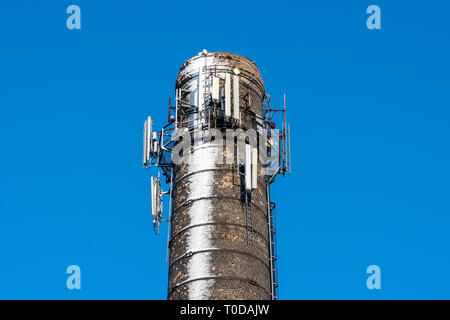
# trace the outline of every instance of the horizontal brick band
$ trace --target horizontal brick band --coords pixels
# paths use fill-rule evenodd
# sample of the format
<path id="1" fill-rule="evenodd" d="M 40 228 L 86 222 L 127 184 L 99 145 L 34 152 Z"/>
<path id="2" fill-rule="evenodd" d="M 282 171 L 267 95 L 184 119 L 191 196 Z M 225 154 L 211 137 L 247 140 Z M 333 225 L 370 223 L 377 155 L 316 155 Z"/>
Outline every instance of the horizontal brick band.
<path id="1" fill-rule="evenodd" d="M 180 208 L 189 204 L 196 201 L 212 199 L 221 199 L 236 200 L 241 201 L 241 199 L 237 197 L 225 196 L 214 195 L 212 196 L 202 197 L 195 199 L 189 199 L 180 204 L 180 205 L 172 210 L 172 219 L 175 215 L 175 214 Z M 265 218 L 267 219 L 267 217 L 266 210 L 261 209 L 260 207 L 253 203 L 252 202 L 252 207 L 255 207 L 258 211 L 262 212 Z"/>
<path id="2" fill-rule="evenodd" d="M 195 281 L 212 280 L 225 280 L 240 281 L 248 283 L 261 289 L 268 295 L 272 294 L 266 290 L 266 288 L 255 281 L 251 279 L 239 277 L 216 276 L 211 276 L 209 277 L 203 277 L 191 279 L 186 280 L 180 283 L 176 284 L 168 290 L 168 296 L 172 295 L 173 291 L 177 290 L 180 287 L 188 284 Z"/>
<path id="3" fill-rule="evenodd" d="M 234 171 L 237 169 L 233 168 L 211 168 L 207 169 L 204 169 L 192 172 L 190 172 L 182 176 L 174 182 L 174 185 L 178 184 L 181 181 L 186 178 L 195 174 L 204 172 L 213 171 Z M 259 181 L 258 180 L 258 185 L 263 188 L 265 188 L 265 184 L 263 184 Z"/>
<path id="4" fill-rule="evenodd" d="M 253 232 L 257 234 L 262 238 L 264 242 L 268 243 L 264 235 L 248 226 L 243 225 L 234 223 L 224 222 L 206 222 L 208 223 L 204 223 L 192 225 L 187 226 L 180 230 L 172 236 L 169 242 L 169 249 L 172 245 L 172 243 L 174 239 L 182 233 L 192 228 L 210 225 L 228 225 L 245 229 L 249 231 Z"/>
<path id="5" fill-rule="evenodd" d="M 224 252 L 235 253 L 244 255 L 249 256 L 260 261 L 270 272 L 270 266 L 260 258 L 255 255 L 245 251 L 233 249 L 217 248 L 212 248 L 210 249 L 206 249 L 193 252 L 187 252 L 184 254 L 174 259 L 173 260 L 169 266 L 169 271 L 171 270 L 172 266 L 178 262 L 178 261 L 196 254 L 210 252 L 218 252 L 222 251 Z"/>

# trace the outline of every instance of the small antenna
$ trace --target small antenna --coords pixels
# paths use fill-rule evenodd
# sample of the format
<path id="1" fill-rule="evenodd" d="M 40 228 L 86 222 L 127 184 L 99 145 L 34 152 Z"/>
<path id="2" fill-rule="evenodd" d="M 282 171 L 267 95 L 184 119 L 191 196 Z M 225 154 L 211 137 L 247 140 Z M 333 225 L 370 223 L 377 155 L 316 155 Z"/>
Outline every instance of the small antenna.
<path id="1" fill-rule="evenodd" d="M 291 174 L 291 155 L 290 138 L 290 133 L 291 133 L 290 129 L 290 125 L 288 123 L 288 156 L 289 154 L 288 158 L 289 162 L 288 161 L 289 174 Z"/>
<path id="2" fill-rule="evenodd" d="M 162 194 L 161 190 L 160 177 L 158 172 L 158 177 L 156 178 L 152 176 L 151 179 L 151 195 L 152 207 L 153 227 L 156 234 L 159 234 L 159 226 L 161 221 L 162 215 Z"/>
<path id="3" fill-rule="evenodd" d="M 153 149 L 152 142 L 152 118 L 148 117 L 144 124 L 144 137 L 143 141 L 144 145 L 143 150 L 143 166 L 147 168 L 151 168 L 151 157 Z"/>

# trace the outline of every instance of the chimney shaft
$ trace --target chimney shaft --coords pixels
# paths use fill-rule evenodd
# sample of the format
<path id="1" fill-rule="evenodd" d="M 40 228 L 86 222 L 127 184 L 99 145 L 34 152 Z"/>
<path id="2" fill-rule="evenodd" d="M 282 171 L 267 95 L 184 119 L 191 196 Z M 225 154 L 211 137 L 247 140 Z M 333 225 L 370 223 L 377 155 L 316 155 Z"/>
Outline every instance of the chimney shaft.
<path id="1" fill-rule="evenodd" d="M 204 141 L 192 145 L 190 162 L 174 165 L 173 188 L 173 207 L 171 220 L 169 268 L 168 299 L 256 299 L 260 300 L 271 299 L 271 266 L 266 177 L 261 174 L 261 164 L 258 158 L 252 172 L 258 176 L 252 182 L 252 192 L 248 195 L 245 185 L 245 165 L 240 165 L 236 141 L 232 145 L 233 151 L 225 143 L 226 129 L 257 129 L 257 117 L 262 118 L 262 103 L 265 96 L 264 84 L 256 64 L 248 58 L 233 54 L 220 52 L 209 53 L 203 52 L 184 63 L 176 79 L 177 103 L 177 131 L 184 130 L 198 135 L 208 128 L 219 129 L 224 140 Z M 226 157 L 233 155 L 234 163 L 226 163 Z"/>

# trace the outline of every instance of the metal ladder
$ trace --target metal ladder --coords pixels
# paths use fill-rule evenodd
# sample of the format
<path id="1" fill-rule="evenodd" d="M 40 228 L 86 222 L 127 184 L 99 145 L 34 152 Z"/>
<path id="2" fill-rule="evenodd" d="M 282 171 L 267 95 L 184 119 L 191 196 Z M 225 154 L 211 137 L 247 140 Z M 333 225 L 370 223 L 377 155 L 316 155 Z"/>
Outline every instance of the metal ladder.
<path id="1" fill-rule="evenodd" d="M 278 300 L 278 282 L 277 259 L 276 236 L 276 223 L 274 210 L 275 208 L 275 203 L 270 201 L 270 188 L 267 180 L 266 187 L 267 199 L 268 221 L 268 232 L 270 257 L 271 279 L 271 294 L 272 300 Z"/>

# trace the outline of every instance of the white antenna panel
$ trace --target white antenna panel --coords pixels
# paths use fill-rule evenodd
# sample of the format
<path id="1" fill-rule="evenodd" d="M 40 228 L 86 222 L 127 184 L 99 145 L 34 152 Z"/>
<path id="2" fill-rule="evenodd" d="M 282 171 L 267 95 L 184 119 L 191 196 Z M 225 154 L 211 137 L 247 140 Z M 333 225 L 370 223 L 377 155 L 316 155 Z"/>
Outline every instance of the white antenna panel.
<path id="1" fill-rule="evenodd" d="M 150 168 L 151 164 L 152 142 L 152 118 L 148 117 L 144 124 L 144 140 L 143 161 L 143 165 Z"/>
<path id="2" fill-rule="evenodd" d="M 198 98 L 198 110 L 199 112 L 204 110 L 204 103 L 205 81 L 205 76 L 203 71 L 203 67 L 201 67 L 199 68 L 198 87 L 198 93 L 199 91 Z"/>
<path id="3" fill-rule="evenodd" d="M 233 75 L 233 117 L 238 120 L 240 120 L 240 115 L 239 96 L 239 76 L 235 75 Z"/>
<path id="4" fill-rule="evenodd" d="M 225 116 L 230 117 L 231 117 L 231 75 L 228 73 L 226 73 L 225 76 Z"/>
<path id="5" fill-rule="evenodd" d="M 251 184 L 252 189 L 256 190 L 257 188 L 257 176 L 258 158 L 258 149 L 255 147 L 253 147 L 252 150 L 252 163 Z"/>
<path id="6" fill-rule="evenodd" d="M 157 132 L 153 132 L 152 135 L 153 145 L 152 147 L 154 152 L 158 152 L 158 143 L 159 145 L 158 141 Z"/>
<path id="7" fill-rule="evenodd" d="M 156 197 L 155 178 L 153 177 L 151 177 L 151 204 L 152 216 L 155 217 L 156 215 Z"/>
<path id="8" fill-rule="evenodd" d="M 159 225 L 161 219 L 162 213 L 162 198 L 160 180 L 159 178 L 151 177 L 151 198 L 152 212 L 153 222 L 154 226 L 155 226 Z"/>
<path id="9" fill-rule="evenodd" d="M 147 147 L 148 149 L 147 142 L 147 122 L 145 122 L 144 125 L 143 143 L 143 163 L 144 167 L 147 166 Z"/>
<path id="10" fill-rule="evenodd" d="M 251 182 L 252 181 L 251 176 L 251 164 L 252 160 L 251 153 L 251 146 L 248 144 L 246 144 L 246 148 L 245 165 L 245 189 L 249 191 L 252 187 Z"/>
<path id="11" fill-rule="evenodd" d="M 219 100 L 219 78 L 216 76 L 212 76 L 212 99 L 215 103 L 216 102 Z"/>

